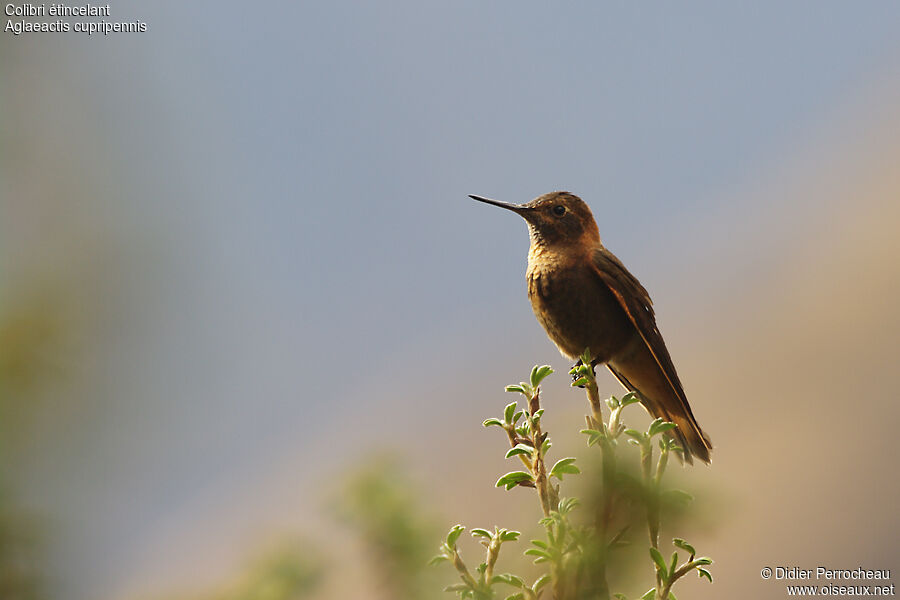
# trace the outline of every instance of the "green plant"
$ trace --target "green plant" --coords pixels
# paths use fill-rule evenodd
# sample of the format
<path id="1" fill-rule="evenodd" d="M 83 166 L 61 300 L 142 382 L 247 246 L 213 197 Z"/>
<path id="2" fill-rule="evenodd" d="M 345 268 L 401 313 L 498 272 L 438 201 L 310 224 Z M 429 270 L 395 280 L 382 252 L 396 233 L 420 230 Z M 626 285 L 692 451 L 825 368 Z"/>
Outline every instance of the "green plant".
<path id="1" fill-rule="evenodd" d="M 524 553 L 543 569 L 529 584 L 523 576 L 493 572 L 503 543 L 516 541 L 521 533 L 501 528 L 471 530 L 486 548 L 485 560 L 472 572 L 461 557 L 457 542 L 465 528 L 459 524 L 451 529 L 432 563 L 450 562 L 462 581 L 445 589 L 464 599 L 491 600 L 504 588 L 510 591 L 505 600 L 536 600 L 549 590 L 556 600 L 606 599 L 628 600 L 624 594 L 611 592 L 606 569 L 618 550 L 636 542 L 631 532 L 640 529 L 640 521 L 646 524 L 654 584 L 640 599 L 677 600 L 671 587 L 691 571 L 712 582 L 712 575 L 705 567 L 713 563 L 709 557 L 697 557 L 694 547 L 680 538 L 673 538 L 675 550 L 667 561 L 659 545 L 661 523 L 667 506 L 687 504 L 693 498 L 684 491 L 664 488 L 663 480 L 670 454 L 682 451 L 667 433 L 677 425 L 656 418 L 645 432 L 627 428 L 622 419 L 623 409 L 640 401 L 634 393 L 605 400 L 610 415 L 606 421 L 588 351 L 571 371 L 573 385 L 585 388 L 591 412 L 581 433 L 587 436 L 587 446 L 600 449 L 600 493 L 585 507 L 578 499 L 559 495 L 563 477 L 581 473 L 573 457 L 560 458 L 548 469 L 547 455 L 552 445 L 548 433 L 542 429 L 541 383 L 553 370 L 548 366 L 534 366 L 528 382 L 507 386 L 506 391 L 523 395 L 526 405 L 520 409 L 517 401 L 507 404 L 501 417 L 484 420 L 484 427 L 497 426 L 504 431 L 510 446 L 506 458 L 518 458 L 525 469 L 507 472 L 495 484 L 508 490 L 519 487 L 534 488 L 540 501 L 544 539 L 533 539 Z M 687 554 L 687 560 L 680 560 L 679 550 Z M 627 450 L 628 446 L 639 449 L 637 455 Z M 640 468 L 628 469 L 635 460 Z M 659 451 L 654 464 L 654 447 Z"/>
<path id="2" fill-rule="evenodd" d="M 365 548 L 363 557 L 373 579 L 369 584 L 372 594 L 377 597 L 417 600 L 436 596 L 437 583 L 434 572 L 427 568 L 426 562 L 431 553 L 431 542 L 440 531 L 400 457 L 388 453 L 376 454 L 360 464 L 348 477 L 333 505 L 337 516 L 351 527 L 353 534 Z"/>

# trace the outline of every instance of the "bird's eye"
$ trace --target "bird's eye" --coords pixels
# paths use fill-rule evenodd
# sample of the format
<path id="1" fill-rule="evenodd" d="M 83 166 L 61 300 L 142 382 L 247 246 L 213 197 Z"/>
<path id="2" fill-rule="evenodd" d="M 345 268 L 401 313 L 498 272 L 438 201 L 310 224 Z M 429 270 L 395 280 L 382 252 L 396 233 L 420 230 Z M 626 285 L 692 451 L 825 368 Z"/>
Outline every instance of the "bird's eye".
<path id="1" fill-rule="evenodd" d="M 554 215 L 559 216 L 563 216 L 566 212 L 566 207 L 562 205 L 557 205 L 553 207 L 552 211 Z"/>

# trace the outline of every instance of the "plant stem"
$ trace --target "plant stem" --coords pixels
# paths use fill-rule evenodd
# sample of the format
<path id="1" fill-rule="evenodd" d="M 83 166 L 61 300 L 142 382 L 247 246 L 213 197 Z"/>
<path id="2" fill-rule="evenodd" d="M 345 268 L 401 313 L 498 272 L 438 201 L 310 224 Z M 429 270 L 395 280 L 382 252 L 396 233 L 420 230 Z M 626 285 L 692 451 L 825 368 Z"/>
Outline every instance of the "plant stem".
<path id="1" fill-rule="evenodd" d="M 664 583 L 662 587 L 657 590 L 658 600 L 667 600 L 672 586 L 679 579 L 688 573 L 693 569 L 708 563 L 702 562 L 699 560 L 692 560 L 679 567 Z"/>
<path id="2" fill-rule="evenodd" d="M 454 567 L 459 573 L 464 582 L 473 588 L 476 588 L 478 584 L 462 560 L 457 550 L 453 547 L 452 551 L 451 560 Z"/>
<path id="3" fill-rule="evenodd" d="M 598 563 L 588 575 L 593 579 L 593 586 L 596 590 L 596 597 L 605 600 L 610 599 L 609 588 L 606 574 L 607 562 L 607 555 L 610 542 L 609 529 L 612 521 L 615 499 L 613 493 L 615 484 L 617 467 L 614 440 L 610 437 L 613 433 L 603 421 L 602 404 L 600 399 L 593 366 L 591 366 L 590 371 L 586 376 L 585 390 L 591 409 L 592 415 L 586 418 L 589 428 L 599 431 L 604 434 L 600 443 L 602 462 L 602 475 L 603 483 L 601 503 L 601 509 L 597 516 L 597 529 L 599 540 L 598 549 Z"/>
<path id="4" fill-rule="evenodd" d="M 529 412 L 526 416 L 531 434 L 531 441 L 534 448 L 533 459 L 531 467 L 540 500 L 543 513 L 545 517 L 550 516 L 551 511 L 557 511 L 559 507 L 558 493 L 548 478 L 542 449 L 544 438 L 539 421 L 535 421 L 533 417 L 540 408 L 540 387 L 529 400 Z"/>
<path id="5" fill-rule="evenodd" d="M 660 522 L 658 497 L 659 493 L 659 481 L 652 474 L 652 440 L 646 439 L 641 444 L 641 463 L 642 477 L 644 482 L 646 498 L 646 512 L 649 536 L 652 547 L 658 549 L 658 542 Z M 658 467 L 657 475 L 662 476 Z"/>
<path id="6" fill-rule="evenodd" d="M 588 382 L 584 385 L 591 409 L 594 423 L 594 428 L 600 431 L 605 431 L 605 426 L 602 411 L 602 403 L 600 399 L 594 372 L 592 366 L 590 374 L 587 378 Z"/>
<path id="7" fill-rule="evenodd" d="M 485 581 L 490 584 L 493 574 L 495 564 L 499 555 L 499 551 L 501 543 L 499 535 L 496 534 L 491 540 L 487 548 L 486 557 Z"/>
<path id="8" fill-rule="evenodd" d="M 509 441 L 511 445 L 511 448 L 515 448 L 518 444 L 520 440 L 517 436 L 515 430 L 514 426 L 509 426 L 504 428 L 508 436 Z M 531 469 L 531 462 L 524 455 L 520 454 L 518 456 L 523 464 L 526 468 Z"/>

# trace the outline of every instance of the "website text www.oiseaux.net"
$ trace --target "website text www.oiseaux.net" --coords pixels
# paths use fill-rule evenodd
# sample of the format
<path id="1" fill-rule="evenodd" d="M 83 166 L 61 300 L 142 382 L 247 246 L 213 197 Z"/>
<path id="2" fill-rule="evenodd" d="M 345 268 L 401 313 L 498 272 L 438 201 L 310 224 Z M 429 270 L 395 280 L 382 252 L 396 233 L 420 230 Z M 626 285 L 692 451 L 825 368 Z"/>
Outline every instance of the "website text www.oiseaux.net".
<path id="1" fill-rule="evenodd" d="M 828 597 L 895 596 L 895 585 L 890 581 L 891 573 L 889 569 L 875 570 L 859 568 L 851 569 L 834 569 L 823 567 L 812 569 L 779 566 L 774 568 L 764 567 L 760 573 L 763 579 L 787 583 L 785 590 L 787 596 L 824 596 Z"/>

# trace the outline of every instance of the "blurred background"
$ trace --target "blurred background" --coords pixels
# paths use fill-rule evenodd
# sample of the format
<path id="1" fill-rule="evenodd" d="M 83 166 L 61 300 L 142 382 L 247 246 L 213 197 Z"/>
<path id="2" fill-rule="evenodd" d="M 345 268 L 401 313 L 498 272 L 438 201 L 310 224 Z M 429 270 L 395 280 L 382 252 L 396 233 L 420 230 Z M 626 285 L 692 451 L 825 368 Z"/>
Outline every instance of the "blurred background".
<path id="1" fill-rule="evenodd" d="M 401 589 L 390 573 L 433 553 L 449 525 L 525 527 L 539 516 L 537 503 L 523 491 L 503 492 L 492 484 L 507 469 L 503 437 L 480 426 L 508 401 L 502 386 L 524 379 L 533 364 L 551 363 L 558 372 L 545 387 L 546 426 L 563 452 L 582 454 L 583 394 L 568 387 L 567 365 L 531 315 L 523 279 L 528 238 L 521 219 L 468 200 L 469 192 L 520 203 L 557 188 L 576 192 L 592 206 L 605 243 L 651 291 L 658 320 L 699 420 L 716 445 L 712 464 L 682 474 L 714 506 L 685 537 L 716 559 L 714 586 L 688 579 L 678 595 L 699 598 L 782 597 L 783 589 L 758 577 L 762 566 L 898 568 L 895 549 L 900 532 L 896 459 L 900 339 L 900 5 L 893 2 L 566 6 L 508 3 L 240 3 L 113 3 L 111 20 L 148 22 L 145 34 L 0 34 L 0 596 L 16 599 L 116 600 L 443 597 L 433 591 L 454 580 L 449 570 Z M 394 548 L 395 565 L 378 564 L 376 522 L 407 527 L 410 547 Z M 604 372 L 600 393 L 621 393 L 618 384 Z"/>

